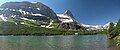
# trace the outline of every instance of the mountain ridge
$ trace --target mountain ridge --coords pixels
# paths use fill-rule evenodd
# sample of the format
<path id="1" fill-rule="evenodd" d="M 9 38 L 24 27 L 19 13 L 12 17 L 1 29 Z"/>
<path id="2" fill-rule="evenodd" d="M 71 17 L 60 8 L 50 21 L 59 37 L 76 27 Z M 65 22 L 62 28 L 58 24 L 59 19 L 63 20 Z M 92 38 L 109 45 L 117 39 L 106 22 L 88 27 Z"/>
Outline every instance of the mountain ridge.
<path id="1" fill-rule="evenodd" d="M 107 23 L 103 25 L 91 25 L 81 24 L 81 26 L 86 27 L 93 30 L 102 29 L 108 29 L 110 24 L 110 22 Z M 118 24 L 114 22 L 114 26 L 116 26 Z"/>
<path id="2" fill-rule="evenodd" d="M 1 11 L 0 16 L 0 17 L 3 21 L 7 22 L 6 21 L 12 20 L 12 22 L 24 24 L 26 23 L 20 21 L 25 21 L 23 20 L 28 21 L 34 23 L 35 23 L 40 26 L 42 27 L 49 28 L 54 28 L 55 25 L 55 27 L 57 26 L 58 28 L 69 29 L 76 29 L 78 25 L 78 24 L 75 19 L 73 15 L 70 10 L 66 10 L 63 14 L 59 14 L 59 15 L 56 13 L 51 9 L 47 6 L 43 4 L 40 2 L 33 3 L 25 1 L 23 2 L 9 2 L 5 3 L 0 6 L 0 13 Z M 19 22 L 15 22 L 18 20 L 19 20 Z M 11 19 L 15 19 L 14 21 Z"/>

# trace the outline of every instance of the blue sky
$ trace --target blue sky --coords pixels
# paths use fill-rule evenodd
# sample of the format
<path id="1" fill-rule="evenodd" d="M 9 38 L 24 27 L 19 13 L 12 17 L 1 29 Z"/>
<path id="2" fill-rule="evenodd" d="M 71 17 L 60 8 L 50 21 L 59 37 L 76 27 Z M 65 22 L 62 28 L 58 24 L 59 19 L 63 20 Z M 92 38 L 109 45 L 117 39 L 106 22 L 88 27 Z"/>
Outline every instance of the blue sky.
<path id="1" fill-rule="evenodd" d="M 66 10 L 70 10 L 72 12 L 78 22 L 79 21 L 80 23 L 89 24 L 93 24 L 91 25 L 98 24 L 106 24 L 108 22 L 117 22 L 118 19 L 120 19 L 120 0 L 0 0 L 0 5 L 3 3 L 13 1 L 25 1 L 36 2 L 40 2 L 48 6 L 53 9 L 56 13 L 62 13 Z"/>

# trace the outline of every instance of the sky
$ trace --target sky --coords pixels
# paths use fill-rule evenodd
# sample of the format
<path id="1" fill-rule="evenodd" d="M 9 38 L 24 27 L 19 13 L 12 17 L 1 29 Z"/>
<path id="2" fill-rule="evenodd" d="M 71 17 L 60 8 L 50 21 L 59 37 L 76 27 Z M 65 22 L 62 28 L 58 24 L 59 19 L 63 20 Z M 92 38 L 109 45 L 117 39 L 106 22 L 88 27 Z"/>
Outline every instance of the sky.
<path id="1" fill-rule="evenodd" d="M 120 0 L 0 0 L 0 5 L 6 2 L 8 2 L 13 1 L 11 2 L 20 1 L 18 2 L 23 1 L 36 2 L 40 2 L 48 6 L 53 9 L 54 12 L 57 13 L 64 13 L 66 9 L 67 10 L 70 10 L 73 14 L 76 20 L 80 23 L 88 24 L 93 25 L 101 25 L 105 24 L 109 22 L 117 22 L 118 20 L 119 18 L 120 20 Z"/>

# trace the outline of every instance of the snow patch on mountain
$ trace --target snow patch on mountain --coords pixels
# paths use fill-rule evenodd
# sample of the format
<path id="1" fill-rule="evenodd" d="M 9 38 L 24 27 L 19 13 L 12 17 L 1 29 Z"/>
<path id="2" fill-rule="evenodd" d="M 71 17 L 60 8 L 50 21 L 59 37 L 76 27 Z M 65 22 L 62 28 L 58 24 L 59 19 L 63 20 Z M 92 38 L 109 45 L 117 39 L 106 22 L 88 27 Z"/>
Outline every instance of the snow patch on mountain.
<path id="1" fill-rule="evenodd" d="M 37 8 L 37 10 L 40 10 L 40 8 Z"/>
<path id="2" fill-rule="evenodd" d="M 73 22 L 75 21 L 69 16 L 62 14 L 57 14 L 57 16 L 58 16 L 60 21 L 62 21 L 62 23 L 66 23 Z"/>
<path id="3" fill-rule="evenodd" d="M 21 9 L 19 9 L 19 12 L 25 14 L 27 13 Z"/>
<path id="4" fill-rule="evenodd" d="M 20 19 L 31 21 L 37 21 L 35 20 L 34 20 L 26 18 L 22 18 Z"/>
<path id="5" fill-rule="evenodd" d="M 54 21 L 53 20 L 49 23 L 49 25 L 45 27 L 47 28 L 54 28 L 54 27 L 50 25 L 52 25 Z"/>
<path id="6" fill-rule="evenodd" d="M 91 25 L 80 24 L 85 27 L 91 27 Z"/>
<path id="7" fill-rule="evenodd" d="M 6 21 L 4 22 L 8 21 L 6 16 L 5 18 L 3 15 L 4 14 L 0 15 L 0 18 L 4 21 Z"/>
<path id="8" fill-rule="evenodd" d="M 43 16 L 45 15 L 39 14 L 33 14 L 31 15 L 38 16 Z"/>

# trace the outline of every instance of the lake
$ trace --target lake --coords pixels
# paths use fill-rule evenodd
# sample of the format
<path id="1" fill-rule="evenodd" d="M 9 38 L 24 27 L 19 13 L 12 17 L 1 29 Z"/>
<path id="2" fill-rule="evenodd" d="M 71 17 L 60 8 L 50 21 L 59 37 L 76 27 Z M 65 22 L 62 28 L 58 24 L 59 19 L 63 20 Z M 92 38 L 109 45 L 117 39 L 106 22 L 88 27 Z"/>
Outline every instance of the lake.
<path id="1" fill-rule="evenodd" d="M 109 47 L 109 45 L 110 47 L 109 42 L 106 35 L 100 34 L 96 35 L 78 35 L 80 36 L 74 35 L 64 36 L 60 35 L 62 36 L 0 36 L 0 50 L 107 50 L 111 49 Z"/>

